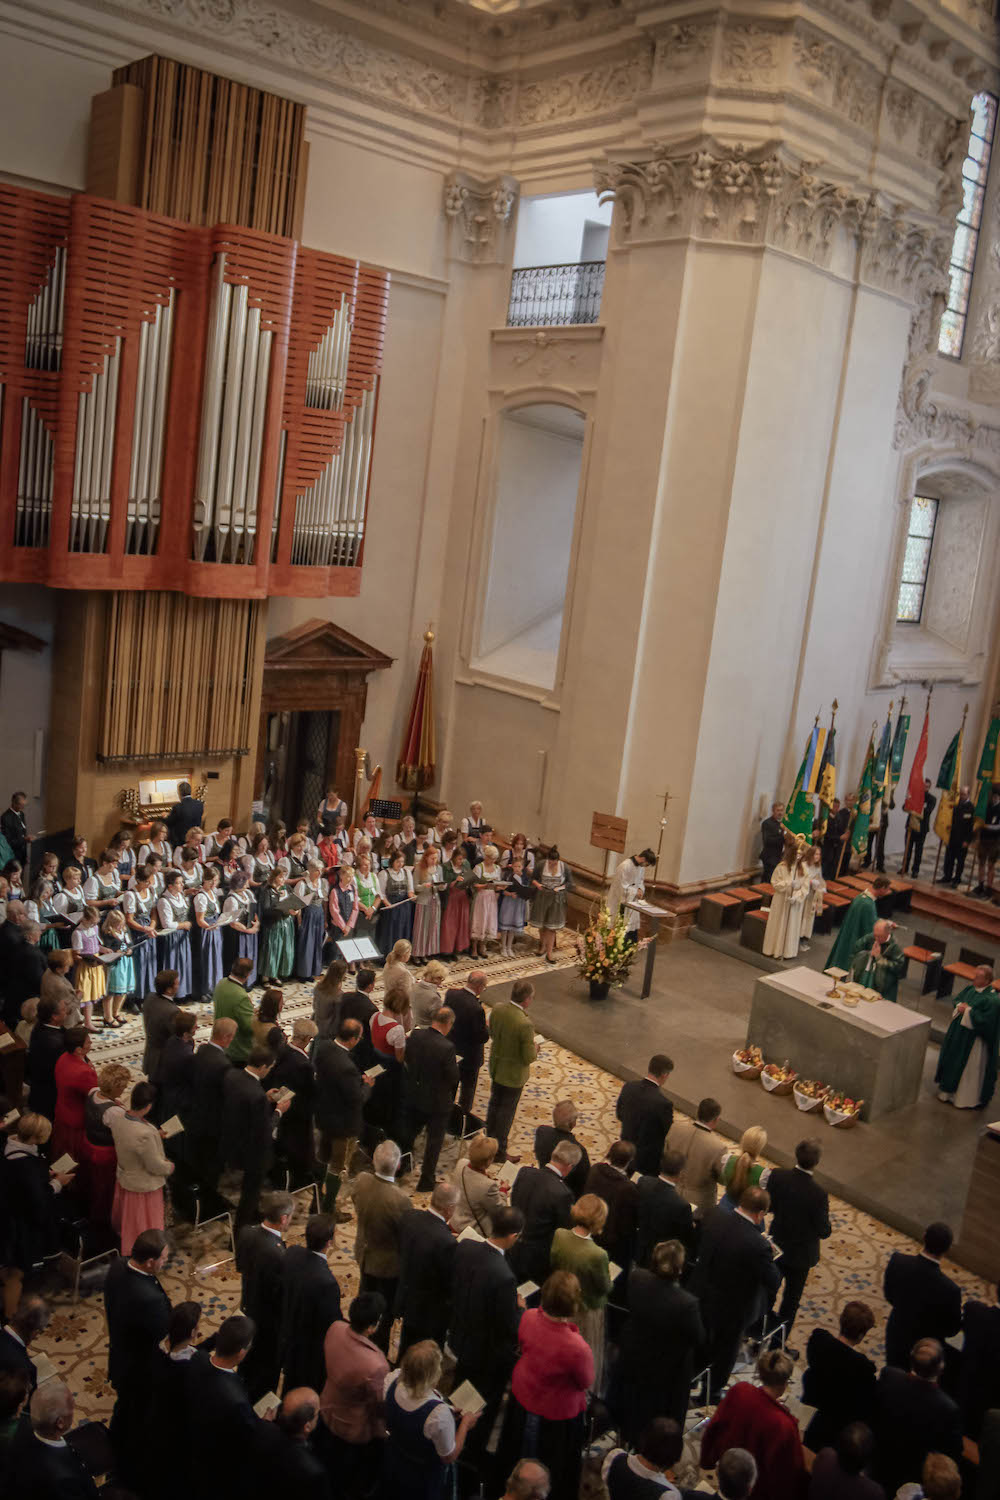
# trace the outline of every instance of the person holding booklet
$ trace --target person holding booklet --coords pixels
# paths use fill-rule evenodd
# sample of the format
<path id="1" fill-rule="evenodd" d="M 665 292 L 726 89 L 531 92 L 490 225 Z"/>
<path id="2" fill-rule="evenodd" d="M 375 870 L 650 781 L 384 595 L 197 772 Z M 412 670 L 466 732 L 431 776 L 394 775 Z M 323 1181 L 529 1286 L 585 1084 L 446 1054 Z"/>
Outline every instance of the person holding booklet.
<path id="1" fill-rule="evenodd" d="M 374 870 L 372 853 L 359 846 L 356 851 L 354 874 L 359 904 L 354 934 L 355 939 L 374 940 L 379 908 L 383 904 L 378 875 Z"/>
<path id="2" fill-rule="evenodd" d="M 100 915 L 96 907 L 88 904 L 84 906 L 81 917 L 73 933 L 71 943 L 73 951 L 78 956 L 74 982 L 86 1030 L 93 1031 L 92 1014 L 95 1001 L 101 1001 L 106 991 L 106 969 L 99 961 L 98 955 L 105 950 L 101 942 L 99 928 Z"/>
<path id="3" fill-rule="evenodd" d="M 531 919 L 540 931 L 540 951 L 548 963 L 556 963 L 555 950 L 558 940 L 558 932 L 566 926 L 567 894 L 572 888 L 572 877 L 567 867 L 560 859 L 558 848 L 552 845 L 536 863 L 531 884 L 534 891 L 531 908 Z"/>
<path id="4" fill-rule="evenodd" d="M 415 900 L 412 869 L 408 867 L 405 848 L 401 846 L 391 850 L 387 867 L 378 875 L 382 900 L 377 929 L 377 944 L 382 953 L 388 954 L 399 939 L 410 941 L 413 927 Z"/>
<path id="5" fill-rule="evenodd" d="M 119 1236 L 122 1256 L 129 1256 L 137 1237 L 147 1229 L 164 1229 L 163 1182 L 173 1173 L 174 1165 L 166 1158 L 161 1131 L 147 1119 L 156 1097 L 156 1087 L 149 1082 L 141 1081 L 134 1086 L 127 1111 L 110 1113 L 110 1126 L 117 1156 L 116 1185 L 112 1211 L 112 1224 Z"/>
<path id="6" fill-rule="evenodd" d="M 157 902 L 156 909 L 160 932 L 157 945 L 160 971 L 170 969 L 175 970 L 179 977 L 178 996 L 183 999 L 193 994 L 190 930 L 192 925 L 189 914 L 188 899 L 183 889 L 181 871 L 172 869 L 166 874 L 163 893 Z"/>
<path id="7" fill-rule="evenodd" d="M 497 937 L 498 925 L 499 892 L 507 889 L 507 883 L 499 863 L 499 851 L 496 845 L 487 842 L 482 849 L 482 860 L 474 866 L 472 887 L 474 893 L 470 924 L 471 947 L 473 957 L 487 957 L 486 942 Z"/>
<path id="8" fill-rule="evenodd" d="M 399 1368 L 384 1377 L 384 1418 L 388 1437 L 383 1456 L 382 1492 L 396 1500 L 444 1500 L 452 1482 L 452 1467 L 464 1448 L 467 1435 L 479 1418 L 479 1410 L 464 1410 L 457 1425 L 450 1403 L 436 1390 L 443 1369 L 440 1345 L 429 1339 L 413 1344 L 404 1354 Z"/>
<path id="9" fill-rule="evenodd" d="M 298 978 L 305 980 L 318 980 L 323 972 L 323 954 L 326 938 L 326 908 L 330 890 L 323 874 L 323 865 L 317 858 L 308 859 L 304 874 L 295 885 L 295 894 L 303 904 L 297 937 L 295 971 Z"/>
<path id="10" fill-rule="evenodd" d="M 280 864 L 273 868 L 258 893 L 258 909 L 262 932 L 259 969 L 264 984 L 280 983 L 291 976 L 294 965 L 296 921 L 292 913 L 301 909 L 301 904 L 295 896 L 286 889 L 285 869 Z"/>
<path id="11" fill-rule="evenodd" d="M 252 962 L 246 981 L 248 990 L 254 986 L 257 976 L 258 936 L 260 927 L 255 900 L 249 886 L 249 874 L 243 870 L 237 870 L 230 879 L 228 893 L 223 904 L 223 916 L 229 919 L 223 933 L 224 960 L 229 971 L 237 958 L 247 958 Z"/>
<path id="12" fill-rule="evenodd" d="M 118 1017 L 127 997 L 136 994 L 136 978 L 126 919 L 120 908 L 112 908 L 106 915 L 102 929 L 102 937 L 109 961 L 106 978 L 106 991 L 102 999 L 103 1021 L 106 1029 L 119 1028 L 125 1024 Z"/>
<path id="13" fill-rule="evenodd" d="M 122 905 L 133 951 L 134 973 L 133 990 L 136 995 L 143 996 L 153 988 L 158 970 L 155 917 L 156 893 L 153 882 L 155 871 L 149 864 L 139 866 L 136 870 L 131 888 L 124 893 Z"/>

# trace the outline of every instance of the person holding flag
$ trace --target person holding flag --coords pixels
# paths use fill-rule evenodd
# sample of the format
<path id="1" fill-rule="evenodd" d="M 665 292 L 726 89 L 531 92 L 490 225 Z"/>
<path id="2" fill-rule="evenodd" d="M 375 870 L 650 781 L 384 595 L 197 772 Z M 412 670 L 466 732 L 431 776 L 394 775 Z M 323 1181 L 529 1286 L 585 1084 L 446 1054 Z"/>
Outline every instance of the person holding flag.
<path id="1" fill-rule="evenodd" d="M 970 797 L 970 788 L 966 786 L 960 788 L 952 811 L 950 829 L 944 857 L 944 871 L 941 883 L 957 888 L 962 882 L 967 853 L 974 837 L 975 806 Z"/>
<path id="2" fill-rule="evenodd" d="M 976 803 L 974 825 L 977 832 L 978 883 L 973 895 L 996 898 L 993 888 L 993 876 L 1000 849 L 1000 717 L 994 711 L 986 736 L 977 772 L 979 787 Z"/>
<path id="3" fill-rule="evenodd" d="M 934 830 L 941 844 L 945 846 L 945 870 L 949 871 L 948 851 L 956 808 L 960 799 L 960 787 L 964 741 L 964 730 L 968 709 L 966 704 L 963 714 L 962 723 L 958 732 L 951 741 L 942 761 L 936 783 L 937 788 L 942 792 L 934 825 Z"/>
<path id="4" fill-rule="evenodd" d="M 918 879 L 925 840 L 930 828 L 931 815 L 938 801 L 931 791 L 931 782 L 929 778 L 924 778 L 922 790 L 923 794 L 921 810 L 905 808 L 908 812 L 907 841 L 901 874 L 911 874 L 913 879 Z"/>
<path id="5" fill-rule="evenodd" d="M 913 869 L 914 877 L 918 874 L 924 839 L 929 826 L 930 813 L 937 800 L 932 798 L 930 808 L 925 804 L 929 794 L 930 782 L 925 776 L 929 731 L 929 706 L 934 684 L 928 690 L 923 727 L 910 773 L 907 794 L 902 808 L 910 815 L 907 824 L 906 842 L 901 873 L 906 875 L 915 838 L 920 838 Z"/>
<path id="6" fill-rule="evenodd" d="M 889 768 L 892 739 L 891 715 L 893 706 L 891 701 L 877 752 L 873 774 L 873 805 L 868 831 L 867 852 L 860 868 L 871 868 L 874 848 L 875 866 L 879 873 L 885 872 L 884 854 L 888 822 L 888 796 Z"/>

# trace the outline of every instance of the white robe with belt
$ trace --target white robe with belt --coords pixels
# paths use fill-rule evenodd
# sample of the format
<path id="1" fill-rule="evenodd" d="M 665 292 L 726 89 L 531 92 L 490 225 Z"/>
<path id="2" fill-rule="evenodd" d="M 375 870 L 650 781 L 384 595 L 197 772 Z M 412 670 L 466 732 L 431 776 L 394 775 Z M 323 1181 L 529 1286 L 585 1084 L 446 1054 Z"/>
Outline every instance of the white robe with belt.
<path id="1" fill-rule="evenodd" d="M 644 867 L 637 866 L 630 858 L 626 858 L 617 865 L 610 883 L 607 900 L 608 909 L 613 918 L 617 917 L 620 907 L 627 903 L 642 900 L 644 895 Z M 640 925 L 640 913 L 625 908 L 626 930 L 630 932 L 638 930 Z"/>
<path id="2" fill-rule="evenodd" d="M 806 897 L 809 891 L 810 879 L 797 863 L 791 870 L 783 859 L 772 872 L 771 883 L 774 891 L 764 937 L 763 955 L 781 958 L 790 958 L 798 955 Z"/>

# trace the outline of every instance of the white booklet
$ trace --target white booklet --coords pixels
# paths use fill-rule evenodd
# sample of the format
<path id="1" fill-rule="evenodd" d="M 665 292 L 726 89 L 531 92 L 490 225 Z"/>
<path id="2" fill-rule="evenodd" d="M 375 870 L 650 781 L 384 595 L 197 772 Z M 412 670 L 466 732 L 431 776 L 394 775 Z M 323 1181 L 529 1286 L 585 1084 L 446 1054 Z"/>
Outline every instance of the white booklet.
<path id="1" fill-rule="evenodd" d="M 379 1064 L 375 1064 L 363 1073 L 363 1077 L 372 1082 L 384 1073 L 385 1069 Z"/>
<path id="2" fill-rule="evenodd" d="M 515 1180 L 520 1170 L 520 1165 L 509 1161 L 504 1163 L 499 1172 L 497 1179 L 498 1183 L 508 1186 L 508 1188 L 512 1187 Z"/>
<path id="3" fill-rule="evenodd" d="M 479 1413 L 485 1406 L 485 1400 L 467 1379 L 451 1394 L 450 1403 L 453 1408 L 462 1413 Z"/>
<path id="4" fill-rule="evenodd" d="M 517 1287 L 517 1292 L 522 1299 L 526 1300 L 540 1291 L 538 1284 L 530 1280 L 527 1280 Z"/>
<path id="5" fill-rule="evenodd" d="M 280 1408 L 280 1398 L 273 1392 L 269 1391 L 254 1404 L 254 1410 L 258 1417 L 265 1420 Z"/>
<path id="6" fill-rule="evenodd" d="M 69 1153 L 65 1153 L 53 1164 L 51 1169 L 53 1173 L 62 1175 L 71 1173 L 75 1171 L 78 1165 Z"/>
<path id="7" fill-rule="evenodd" d="M 9 1031 L 5 1031 L 0 1034 L 0 1049 L 14 1046 L 16 1038 Z"/>
<path id="8" fill-rule="evenodd" d="M 470 1223 L 457 1237 L 460 1242 L 472 1240 L 478 1242 L 484 1242 L 484 1238 Z"/>
<path id="9" fill-rule="evenodd" d="M 20 1113 L 16 1108 L 12 1108 L 3 1118 L 0 1122 L 0 1126 L 4 1128 L 8 1127 L 16 1123 L 20 1118 Z"/>
<path id="10" fill-rule="evenodd" d="M 41 1353 L 31 1358 L 36 1372 L 36 1379 L 39 1386 L 59 1375 L 59 1369 L 46 1353 Z"/>
<path id="11" fill-rule="evenodd" d="M 168 1139 L 184 1131 L 184 1125 L 177 1115 L 174 1115 L 164 1122 L 161 1128 L 163 1135 Z"/>
<path id="12" fill-rule="evenodd" d="M 275 1104 L 281 1104 L 287 1100 L 291 1100 L 295 1095 L 295 1091 L 286 1086 L 284 1086 L 278 1089 L 275 1100 Z"/>

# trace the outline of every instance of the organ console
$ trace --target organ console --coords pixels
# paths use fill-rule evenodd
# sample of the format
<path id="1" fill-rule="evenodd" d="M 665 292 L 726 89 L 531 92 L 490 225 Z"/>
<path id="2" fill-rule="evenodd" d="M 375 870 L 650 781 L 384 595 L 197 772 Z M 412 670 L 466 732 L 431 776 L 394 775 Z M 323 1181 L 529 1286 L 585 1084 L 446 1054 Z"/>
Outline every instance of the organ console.
<path id="1" fill-rule="evenodd" d="M 205 597 L 253 598 L 357 593 L 360 577 L 389 283 L 388 274 L 279 236 L 235 225 L 198 226 L 86 194 L 65 199 L 0 184 L 0 257 L 6 268 L 0 300 L 0 578 L 65 588 L 178 590 Z"/>

